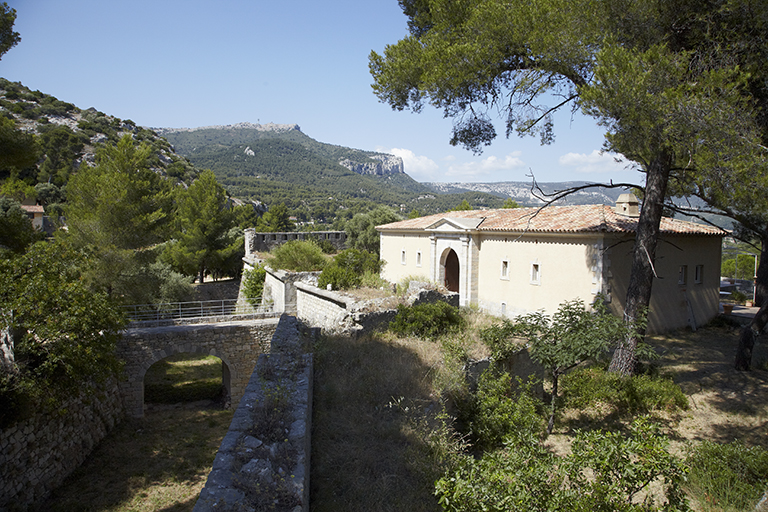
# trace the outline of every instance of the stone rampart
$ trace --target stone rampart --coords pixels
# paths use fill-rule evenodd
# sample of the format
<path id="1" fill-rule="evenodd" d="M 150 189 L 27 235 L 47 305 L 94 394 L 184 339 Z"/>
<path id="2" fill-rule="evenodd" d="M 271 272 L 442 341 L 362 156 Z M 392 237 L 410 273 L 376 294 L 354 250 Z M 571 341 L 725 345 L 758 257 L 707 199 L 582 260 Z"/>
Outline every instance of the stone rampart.
<path id="1" fill-rule="evenodd" d="M 151 328 L 140 328 L 127 330 L 117 346 L 117 354 L 125 363 L 125 379 L 119 383 L 127 415 L 134 417 L 143 417 L 144 378 L 147 370 L 156 362 L 180 352 L 214 355 L 223 361 L 223 382 L 233 403 L 237 403 L 241 398 L 259 355 L 269 351 L 270 342 L 278 324 L 279 318 L 264 318 L 256 320 L 199 325 L 179 325 Z"/>
<path id="2" fill-rule="evenodd" d="M 29 418 L 0 431 L 0 511 L 11 510 L 23 510 L 29 505 L 42 499 L 62 483 L 65 478 L 83 463 L 93 449 L 123 416 L 123 409 L 117 384 L 113 382 L 108 385 L 82 392 L 81 396 L 62 403 L 56 410 L 47 413 L 39 412 Z"/>
<path id="3" fill-rule="evenodd" d="M 241 512 L 268 509 L 277 511 L 304 512 L 309 511 L 310 440 L 312 403 L 313 359 L 296 317 L 283 315 L 271 341 L 272 353 L 260 355 L 256 366 L 215 459 L 207 481 L 194 508 L 194 512 Z"/>
<path id="4" fill-rule="evenodd" d="M 331 244 L 337 250 L 344 250 L 347 236 L 345 231 L 323 231 L 301 232 L 272 232 L 266 233 L 256 232 L 254 228 L 245 229 L 245 242 L 246 258 L 255 252 L 266 252 L 271 250 L 277 246 L 290 241 L 301 240 L 314 240 L 318 242 L 326 242 Z"/>

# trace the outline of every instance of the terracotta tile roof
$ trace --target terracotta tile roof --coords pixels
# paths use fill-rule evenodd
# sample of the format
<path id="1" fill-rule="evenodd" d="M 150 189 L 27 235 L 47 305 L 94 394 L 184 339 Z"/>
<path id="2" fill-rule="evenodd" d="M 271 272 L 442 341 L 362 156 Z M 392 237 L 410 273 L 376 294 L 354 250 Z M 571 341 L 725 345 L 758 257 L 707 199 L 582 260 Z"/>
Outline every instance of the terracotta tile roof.
<path id="1" fill-rule="evenodd" d="M 21 208 L 24 210 L 30 213 L 44 213 L 44 207 L 41 205 L 23 205 L 22 203 Z"/>
<path id="2" fill-rule="evenodd" d="M 577 206 L 551 206 L 540 210 L 535 207 L 511 209 L 456 211 L 443 213 L 376 226 L 379 231 L 424 230 L 444 219 L 476 219 L 481 220 L 475 231 L 488 232 L 519 232 L 554 233 L 558 232 L 569 233 L 586 233 L 595 232 L 628 233 L 635 232 L 638 219 L 616 214 L 612 206 L 602 205 L 581 205 Z M 717 228 L 701 224 L 663 217 L 660 225 L 661 233 L 721 236 L 727 236 L 726 232 Z"/>

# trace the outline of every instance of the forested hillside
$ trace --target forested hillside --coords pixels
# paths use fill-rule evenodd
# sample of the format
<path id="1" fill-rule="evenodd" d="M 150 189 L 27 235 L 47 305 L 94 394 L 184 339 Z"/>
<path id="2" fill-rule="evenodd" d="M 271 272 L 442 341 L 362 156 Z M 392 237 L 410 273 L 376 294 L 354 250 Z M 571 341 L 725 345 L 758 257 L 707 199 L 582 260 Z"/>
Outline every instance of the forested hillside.
<path id="1" fill-rule="evenodd" d="M 176 130 L 160 128 L 155 130 L 168 139 L 178 153 L 188 158 L 198 167 L 211 169 L 223 185 L 235 196 L 260 200 L 268 205 L 283 203 L 301 219 L 325 222 L 332 220 L 340 210 L 365 211 L 378 206 L 388 206 L 407 214 L 414 210 L 424 213 L 434 213 L 455 208 L 465 200 L 475 207 L 500 207 L 503 200 L 496 196 L 482 192 L 474 192 L 455 194 L 438 194 L 414 180 L 395 166 L 376 172 L 362 174 L 351 169 L 371 167 L 381 163 L 381 159 L 395 159 L 396 157 L 318 142 L 301 132 L 297 125 L 255 125 L 243 123 L 239 125 Z"/>

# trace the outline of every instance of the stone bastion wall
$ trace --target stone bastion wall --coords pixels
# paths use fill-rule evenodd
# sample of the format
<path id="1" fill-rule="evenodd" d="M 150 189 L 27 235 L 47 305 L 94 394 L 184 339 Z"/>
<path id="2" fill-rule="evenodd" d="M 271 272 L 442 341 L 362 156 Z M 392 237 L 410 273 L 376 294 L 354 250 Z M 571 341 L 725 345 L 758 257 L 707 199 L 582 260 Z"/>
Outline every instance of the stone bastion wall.
<path id="1" fill-rule="evenodd" d="M 103 386 L 86 389 L 77 397 L 60 404 L 54 411 L 40 412 L 29 418 L 0 431 L 0 511 L 13 510 L 24 510 L 26 506 L 42 499 L 59 486 L 68 475 L 83 463 L 90 452 L 123 417 L 123 408 L 116 381 Z"/>
<path id="2" fill-rule="evenodd" d="M 330 243 L 337 250 L 341 250 L 345 248 L 347 234 L 343 231 L 322 231 L 300 232 L 256 232 L 254 228 L 249 228 L 244 231 L 246 258 L 254 252 L 265 252 L 270 251 L 277 246 L 290 241 L 301 240 L 311 240 Z"/>

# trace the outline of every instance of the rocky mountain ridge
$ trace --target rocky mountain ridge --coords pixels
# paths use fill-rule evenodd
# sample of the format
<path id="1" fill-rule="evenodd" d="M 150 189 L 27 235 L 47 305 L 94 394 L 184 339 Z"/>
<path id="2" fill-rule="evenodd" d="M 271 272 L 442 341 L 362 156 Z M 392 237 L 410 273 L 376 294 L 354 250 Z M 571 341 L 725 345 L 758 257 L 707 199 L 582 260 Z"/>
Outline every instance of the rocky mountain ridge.
<path id="1" fill-rule="evenodd" d="M 254 130 L 262 132 L 272 132 L 279 133 L 291 131 L 301 131 L 299 124 L 278 124 L 274 123 L 258 124 L 247 122 L 241 122 L 228 125 L 216 125 L 188 128 L 150 128 L 161 136 L 168 133 L 188 132 L 192 132 L 204 130 Z"/>
<path id="2" fill-rule="evenodd" d="M 443 194 L 469 192 L 482 192 L 506 198 L 510 198 L 522 205 L 531 206 L 539 205 L 544 203 L 541 192 L 534 193 L 531 182 L 511 182 L 481 183 L 450 183 L 428 182 L 423 184 L 437 193 Z M 562 205 L 603 204 L 613 205 L 620 194 L 628 191 L 622 188 L 614 188 L 596 187 L 575 192 L 557 203 Z M 566 182 L 536 183 L 544 194 L 552 194 L 558 191 L 585 185 L 590 182 L 577 181 Z"/>

